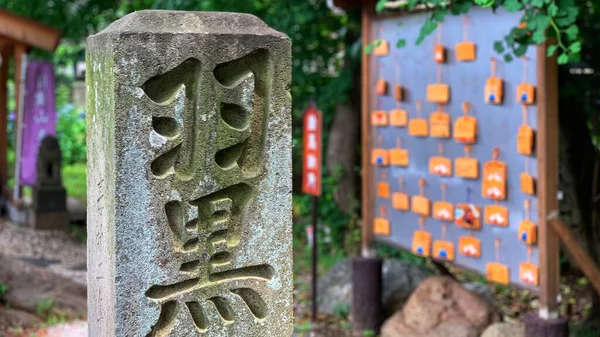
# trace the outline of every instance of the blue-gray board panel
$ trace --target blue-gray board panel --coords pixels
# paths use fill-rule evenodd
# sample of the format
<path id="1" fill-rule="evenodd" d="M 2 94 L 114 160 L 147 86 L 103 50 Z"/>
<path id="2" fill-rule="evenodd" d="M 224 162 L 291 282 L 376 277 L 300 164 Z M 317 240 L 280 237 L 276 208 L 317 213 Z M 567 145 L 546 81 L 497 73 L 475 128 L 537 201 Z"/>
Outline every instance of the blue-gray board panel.
<path id="1" fill-rule="evenodd" d="M 478 134 L 477 143 L 473 145 L 470 156 L 477 158 L 480 164 L 480 177 L 484 162 L 491 160 L 493 147 L 501 148 L 499 160 L 506 162 L 508 168 L 507 199 L 498 203 L 509 208 L 509 228 L 496 227 L 483 223 L 482 230 L 472 233 L 482 241 L 482 256 L 478 260 L 458 254 L 458 237 L 467 235 L 469 231 L 452 224 L 448 225 L 446 240 L 454 242 L 456 253 L 456 264 L 484 274 L 487 262 L 495 262 L 494 239 L 499 238 L 501 243 L 500 262 L 509 266 L 511 283 L 527 286 L 519 280 L 519 264 L 527 260 L 527 246 L 517 239 L 518 224 L 524 217 L 524 201 L 526 197 L 520 190 L 519 176 L 525 169 L 526 158 L 516 151 L 518 129 L 522 122 L 522 106 L 516 102 L 516 86 L 523 81 L 523 60 L 515 60 L 507 64 L 493 49 L 493 41 L 500 40 L 519 23 L 522 13 L 508 13 L 500 10 L 495 13 L 488 9 L 474 8 L 468 14 L 468 38 L 477 46 L 477 59 L 473 62 L 457 62 L 455 55 L 455 45 L 463 40 L 463 22 L 460 16 L 447 16 L 442 26 L 442 43 L 447 49 L 447 60 L 441 69 L 442 82 L 450 85 L 450 101 L 443 109 L 452 115 L 452 121 L 462 114 L 461 104 L 464 100 L 469 102 L 478 121 Z M 427 13 L 417 13 L 398 17 L 377 18 L 371 22 L 372 41 L 380 36 L 390 42 L 390 52 L 388 56 L 370 58 L 370 110 L 377 110 L 379 98 L 381 110 L 389 111 L 397 106 L 393 96 L 393 85 L 397 83 L 395 63 L 399 64 L 400 82 L 404 89 L 406 97 L 401 106 L 409 112 L 409 118 L 414 118 L 417 98 L 423 101 L 422 117 L 426 119 L 429 113 L 437 110 L 437 106 L 426 101 L 426 86 L 436 81 L 436 65 L 433 59 L 433 51 L 437 32 L 431 35 L 419 46 L 414 45 Z M 394 148 L 397 136 L 402 138 L 402 147 L 408 149 L 410 154 L 410 165 L 406 168 L 390 166 L 385 168 L 392 192 L 398 191 L 398 177 L 403 176 L 405 180 L 404 190 L 411 196 L 419 193 L 418 179 L 422 177 L 426 180 L 425 194 L 432 202 L 441 199 L 441 183 L 445 182 L 447 186 L 446 199 L 454 204 L 467 201 L 467 188 L 470 189 L 470 202 L 482 207 L 493 202 L 481 196 L 481 180 L 468 180 L 457 177 L 442 178 L 428 173 L 428 159 L 437 154 L 440 140 L 436 138 L 417 138 L 409 136 L 407 128 L 388 127 L 373 127 L 372 136 L 382 135 L 382 148 Z M 391 222 L 391 237 L 376 236 L 376 240 L 390 242 L 406 249 L 411 248 L 413 232 L 419 228 L 419 217 L 413 213 L 394 210 L 390 200 L 375 197 L 373 213 L 377 217 L 380 205 L 386 205 L 388 218 Z M 483 92 L 485 81 L 490 75 L 490 57 L 497 58 L 496 75 L 504 80 L 504 99 L 501 105 L 485 104 Z M 537 77 L 536 47 L 530 47 L 527 53 L 527 82 L 536 85 Z M 444 140 L 444 156 L 454 159 L 464 155 L 464 146 L 451 139 Z M 441 222 L 429 217 L 424 224 L 425 229 L 432 234 L 434 240 L 442 240 Z M 390 84 L 387 96 L 376 96 L 374 88 L 377 80 L 383 78 Z M 528 124 L 536 130 L 537 126 L 537 105 L 528 107 Z M 537 198 L 530 196 L 531 202 L 530 219 L 537 223 Z M 537 160 L 534 154 L 529 160 L 529 173 L 537 178 Z M 373 171 L 372 192 L 374 196 L 376 184 L 380 179 L 382 168 L 376 167 Z M 531 255 L 531 262 L 538 264 L 538 249 L 534 245 Z M 395 48 L 398 38 L 405 38 L 408 44 L 402 49 Z"/>

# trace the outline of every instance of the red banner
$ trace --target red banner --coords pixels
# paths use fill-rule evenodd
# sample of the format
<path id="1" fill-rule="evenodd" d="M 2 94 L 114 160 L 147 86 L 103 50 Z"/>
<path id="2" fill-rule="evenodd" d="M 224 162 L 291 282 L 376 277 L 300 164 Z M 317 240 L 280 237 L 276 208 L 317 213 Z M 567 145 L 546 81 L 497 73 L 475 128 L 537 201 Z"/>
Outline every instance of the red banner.
<path id="1" fill-rule="evenodd" d="M 317 108 L 314 103 L 311 103 L 304 113 L 303 122 L 303 165 L 302 192 L 315 196 L 321 196 L 321 190 L 322 143 L 322 114 Z"/>

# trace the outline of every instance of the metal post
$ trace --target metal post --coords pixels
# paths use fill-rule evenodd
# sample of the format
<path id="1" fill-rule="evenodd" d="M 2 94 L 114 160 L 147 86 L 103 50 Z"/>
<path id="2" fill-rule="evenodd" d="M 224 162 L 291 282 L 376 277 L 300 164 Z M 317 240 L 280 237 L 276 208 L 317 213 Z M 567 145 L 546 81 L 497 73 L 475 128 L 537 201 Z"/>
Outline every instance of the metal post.
<path id="1" fill-rule="evenodd" d="M 313 235 L 312 258 L 312 319 L 311 319 L 314 324 L 317 320 L 318 305 L 317 302 L 317 282 L 318 278 L 317 274 L 318 264 L 318 249 L 317 245 L 318 233 L 317 227 L 318 207 L 318 197 L 314 196 L 312 198 L 312 215 Z"/>

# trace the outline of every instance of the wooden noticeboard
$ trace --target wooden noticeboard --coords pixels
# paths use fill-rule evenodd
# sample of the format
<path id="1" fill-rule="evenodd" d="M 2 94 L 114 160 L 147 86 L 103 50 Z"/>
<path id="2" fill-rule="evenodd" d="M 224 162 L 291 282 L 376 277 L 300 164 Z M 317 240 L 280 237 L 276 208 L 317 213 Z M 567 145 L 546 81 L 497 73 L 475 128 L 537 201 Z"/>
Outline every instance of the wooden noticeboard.
<path id="1" fill-rule="evenodd" d="M 414 45 L 428 12 L 374 14 L 374 6 L 364 6 L 363 11 L 363 36 L 365 45 L 381 39 L 373 52 L 363 55 L 363 224 L 363 251 L 368 251 L 374 239 L 478 272 L 501 283 L 509 283 L 540 290 L 542 305 L 554 310 L 558 288 L 558 240 L 547 227 L 546 215 L 557 209 L 558 159 L 557 72 L 555 59 L 546 57 L 546 46 L 530 47 L 524 58 L 506 62 L 494 49 L 494 41 L 500 40 L 521 21 L 522 14 L 474 7 L 466 16 L 446 16 L 445 21 L 419 46 Z M 480 222 L 443 221 L 434 218 L 434 203 L 440 201 L 447 204 L 435 204 L 436 212 L 452 205 L 452 217 L 480 214 Z M 473 172 L 463 165 L 460 170 L 463 177 L 457 176 L 456 159 L 461 157 L 478 161 L 477 178 L 464 178 Z M 469 149 L 461 141 L 467 141 L 471 119 L 476 118 L 476 139 Z M 527 155 L 527 130 L 525 124 L 534 132 L 532 153 Z M 436 43 L 445 48 L 444 61 L 436 64 Z M 529 174 L 535 183 L 533 194 L 526 194 L 528 181 L 523 173 Z M 509 212 L 498 224 L 495 217 L 485 217 L 499 210 Z M 395 48 L 399 38 L 408 42 L 404 48 Z M 416 205 L 423 207 L 424 217 L 411 207 Z M 475 57 L 472 61 L 472 47 L 465 40 L 475 45 Z M 456 121 L 464 115 L 467 119 L 456 125 Z M 455 210 L 468 203 L 462 213 Z M 505 163 L 505 178 L 501 167 L 500 162 Z M 498 79 L 504 87 L 497 91 Z M 493 161 L 497 160 L 486 169 L 485 163 Z M 464 132 L 462 139 L 454 138 Z M 483 195 L 488 190 L 495 193 Z"/>

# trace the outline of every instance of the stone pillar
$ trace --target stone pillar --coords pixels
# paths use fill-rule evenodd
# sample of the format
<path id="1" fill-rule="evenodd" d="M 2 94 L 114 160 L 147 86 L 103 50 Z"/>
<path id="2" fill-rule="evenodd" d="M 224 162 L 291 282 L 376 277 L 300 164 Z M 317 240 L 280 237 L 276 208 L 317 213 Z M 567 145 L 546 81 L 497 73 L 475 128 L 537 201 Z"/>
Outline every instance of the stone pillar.
<path id="1" fill-rule="evenodd" d="M 54 229 L 67 230 L 69 225 L 69 214 L 67 208 L 67 193 L 62 183 L 61 168 L 62 154 L 58 140 L 53 136 L 46 136 L 41 142 L 38 152 L 36 180 L 36 184 L 32 189 L 32 204 L 29 210 L 29 222 L 31 227 L 38 229 Z"/>
<path id="2" fill-rule="evenodd" d="M 291 180 L 291 43 L 288 37 L 271 29 L 255 16 L 243 14 L 208 12 L 140 11 L 124 17 L 87 40 L 88 229 L 88 319 L 90 336 L 290 336 L 293 330 Z"/>

